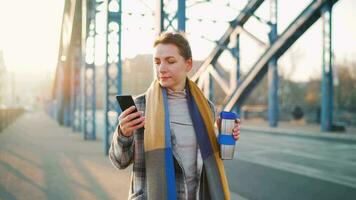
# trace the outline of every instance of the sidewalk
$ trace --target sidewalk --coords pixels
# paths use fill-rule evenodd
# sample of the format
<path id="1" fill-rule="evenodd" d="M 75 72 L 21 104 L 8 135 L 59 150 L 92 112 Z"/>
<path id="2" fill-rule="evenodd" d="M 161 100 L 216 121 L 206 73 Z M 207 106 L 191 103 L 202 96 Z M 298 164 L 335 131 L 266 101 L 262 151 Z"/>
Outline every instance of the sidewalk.
<path id="1" fill-rule="evenodd" d="M 22 199 L 35 200 L 49 199 L 62 200 L 81 199 L 90 200 L 127 199 L 129 187 L 131 168 L 124 170 L 120 170 L 115 169 L 103 152 L 103 146 L 102 141 L 84 141 L 80 134 L 72 132 L 71 129 L 58 126 L 55 122 L 43 113 L 30 113 L 24 115 L 0 133 L 0 199 L 12 200 L 13 199 Z"/>
<path id="2" fill-rule="evenodd" d="M 260 120 L 243 120 L 241 126 L 241 130 L 251 131 L 255 131 L 270 134 L 277 134 L 289 136 L 306 137 L 318 139 L 325 139 L 329 140 L 356 143 L 356 127 L 346 127 L 346 132 L 322 132 L 320 129 L 320 125 L 316 124 L 301 124 L 297 122 L 279 122 L 278 127 L 272 128 L 274 127 L 269 127 L 268 121 Z"/>

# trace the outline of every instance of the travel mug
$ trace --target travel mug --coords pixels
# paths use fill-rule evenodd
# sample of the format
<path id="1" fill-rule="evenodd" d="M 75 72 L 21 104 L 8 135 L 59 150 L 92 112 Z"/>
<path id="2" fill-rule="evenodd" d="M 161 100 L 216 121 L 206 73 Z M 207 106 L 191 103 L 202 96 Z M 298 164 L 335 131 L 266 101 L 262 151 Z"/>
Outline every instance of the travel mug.
<path id="1" fill-rule="evenodd" d="M 218 138 L 218 142 L 220 145 L 220 153 L 221 159 L 225 159 L 223 160 L 229 159 L 229 160 L 233 159 L 234 155 L 236 141 L 233 137 L 233 129 L 235 124 L 235 120 L 240 117 L 235 113 L 231 112 L 222 111 L 220 114 L 220 125 Z"/>

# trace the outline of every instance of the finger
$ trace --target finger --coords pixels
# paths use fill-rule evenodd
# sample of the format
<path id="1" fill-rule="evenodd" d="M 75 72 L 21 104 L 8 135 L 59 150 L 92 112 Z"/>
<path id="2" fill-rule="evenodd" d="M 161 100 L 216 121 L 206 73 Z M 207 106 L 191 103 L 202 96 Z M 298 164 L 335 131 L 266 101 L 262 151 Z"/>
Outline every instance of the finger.
<path id="1" fill-rule="evenodd" d="M 135 126 L 135 125 L 139 124 L 146 119 L 144 118 L 146 117 L 141 116 L 141 117 L 130 121 L 125 124 L 126 126 L 130 128 Z"/>
<path id="2" fill-rule="evenodd" d="M 134 111 L 136 107 L 134 106 L 132 106 L 130 107 L 124 111 L 120 114 L 121 119 L 125 118 L 125 117 Z"/>
<path id="3" fill-rule="evenodd" d="M 238 131 L 234 132 L 233 133 L 234 136 L 237 136 L 241 133 Z"/>
<path id="4" fill-rule="evenodd" d="M 236 126 L 233 128 L 233 132 L 239 131 L 240 130 L 240 126 Z"/>
<path id="5" fill-rule="evenodd" d="M 235 119 L 235 124 L 240 124 L 241 120 L 240 122 L 240 119 Z"/>
<path id="6" fill-rule="evenodd" d="M 142 112 L 134 112 L 136 113 L 132 113 L 127 116 L 128 120 L 128 121 L 132 121 L 134 119 L 138 118 L 142 116 Z"/>
<path id="7" fill-rule="evenodd" d="M 131 120 L 141 116 L 142 114 L 142 112 L 134 112 L 136 113 L 132 113 L 128 115 L 124 118 L 122 119 L 120 123 L 122 124 L 130 122 Z"/>
<path id="8" fill-rule="evenodd" d="M 129 128 L 130 131 L 134 131 L 140 128 L 144 127 L 145 121 L 142 121 L 141 123 L 135 126 Z"/>

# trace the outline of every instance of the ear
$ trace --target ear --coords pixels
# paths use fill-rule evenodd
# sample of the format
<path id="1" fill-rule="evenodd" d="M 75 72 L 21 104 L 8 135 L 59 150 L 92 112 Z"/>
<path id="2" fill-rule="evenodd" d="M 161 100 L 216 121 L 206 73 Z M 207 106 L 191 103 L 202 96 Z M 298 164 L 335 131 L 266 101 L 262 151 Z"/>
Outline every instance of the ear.
<path id="1" fill-rule="evenodd" d="M 186 71 L 188 72 L 192 69 L 193 65 L 193 62 L 191 57 L 190 59 L 189 59 L 185 61 L 186 67 Z"/>

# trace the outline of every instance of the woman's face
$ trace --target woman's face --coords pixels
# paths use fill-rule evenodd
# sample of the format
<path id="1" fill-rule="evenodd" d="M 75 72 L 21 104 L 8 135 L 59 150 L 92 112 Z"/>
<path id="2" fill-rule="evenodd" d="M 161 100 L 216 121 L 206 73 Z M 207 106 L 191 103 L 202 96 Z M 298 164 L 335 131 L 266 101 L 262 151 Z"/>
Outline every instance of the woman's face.
<path id="1" fill-rule="evenodd" d="M 158 44 L 154 49 L 154 65 L 157 79 L 162 87 L 166 87 L 174 91 L 180 91 L 184 90 L 187 73 L 192 69 L 192 59 L 185 60 L 179 53 L 178 48 L 173 44 Z"/>

